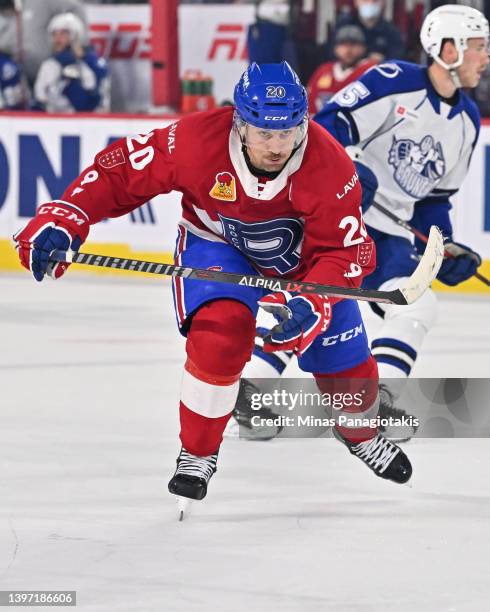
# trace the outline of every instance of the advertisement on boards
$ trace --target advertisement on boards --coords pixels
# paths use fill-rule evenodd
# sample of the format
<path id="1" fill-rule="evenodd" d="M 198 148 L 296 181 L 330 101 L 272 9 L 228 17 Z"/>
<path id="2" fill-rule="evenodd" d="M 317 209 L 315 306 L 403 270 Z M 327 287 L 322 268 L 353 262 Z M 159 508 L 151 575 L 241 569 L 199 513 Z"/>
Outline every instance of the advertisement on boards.
<path id="1" fill-rule="evenodd" d="M 68 185 L 92 162 L 96 153 L 118 138 L 132 134 L 144 134 L 157 127 L 164 127 L 172 123 L 171 119 L 109 119 L 105 117 L 77 117 L 75 122 L 73 118 L 43 117 L 10 118 L 0 115 L 0 239 L 8 239 L 32 216 L 40 203 L 59 198 Z M 174 249 L 177 222 L 180 218 L 180 194 L 174 193 L 154 198 L 129 215 L 99 223 L 91 229 L 90 241 L 105 243 L 125 243 L 133 249 L 160 252 L 170 252 Z"/>

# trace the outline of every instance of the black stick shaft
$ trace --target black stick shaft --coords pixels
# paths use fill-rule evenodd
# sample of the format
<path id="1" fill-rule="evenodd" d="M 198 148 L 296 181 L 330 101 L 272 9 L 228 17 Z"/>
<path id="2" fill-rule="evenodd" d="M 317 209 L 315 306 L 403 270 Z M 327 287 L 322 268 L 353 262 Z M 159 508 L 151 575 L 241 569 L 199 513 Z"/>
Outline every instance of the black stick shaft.
<path id="1" fill-rule="evenodd" d="M 150 262 L 134 259 L 119 258 L 107 256 L 77 252 L 54 251 L 49 258 L 53 261 L 68 262 L 93 266 L 124 270 L 191 279 L 212 281 L 258 288 L 262 288 L 271 292 L 281 290 L 293 293 L 311 293 L 358 300 L 398 304 L 403 305 L 407 303 L 405 298 L 399 290 L 387 291 L 368 290 L 356 288 L 327 285 L 276 278 L 271 278 L 255 275 L 244 275 L 235 273 L 178 266 L 170 264 Z"/>

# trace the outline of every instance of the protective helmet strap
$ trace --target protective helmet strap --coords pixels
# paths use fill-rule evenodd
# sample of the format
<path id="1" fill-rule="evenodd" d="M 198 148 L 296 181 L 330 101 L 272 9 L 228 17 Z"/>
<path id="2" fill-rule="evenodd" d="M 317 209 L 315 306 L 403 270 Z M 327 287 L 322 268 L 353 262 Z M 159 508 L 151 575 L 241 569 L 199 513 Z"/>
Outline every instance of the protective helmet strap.
<path id="1" fill-rule="evenodd" d="M 459 90 L 462 86 L 461 81 L 457 72 L 456 68 L 449 68 L 449 73 L 454 85 Z"/>
<path id="2" fill-rule="evenodd" d="M 467 39 L 462 38 L 458 40 L 454 39 L 454 44 L 458 52 L 458 57 L 456 61 L 450 64 L 443 61 L 440 55 L 442 51 L 442 44 L 437 55 L 433 56 L 433 59 L 440 65 L 444 68 L 449 71 L 450 76 L 456 88 L 461 88 L 462 86 L 459 76 L 457 73 L 456 69 L 461 66 L 464 60 L 464 52 L 467 47 Z"/>

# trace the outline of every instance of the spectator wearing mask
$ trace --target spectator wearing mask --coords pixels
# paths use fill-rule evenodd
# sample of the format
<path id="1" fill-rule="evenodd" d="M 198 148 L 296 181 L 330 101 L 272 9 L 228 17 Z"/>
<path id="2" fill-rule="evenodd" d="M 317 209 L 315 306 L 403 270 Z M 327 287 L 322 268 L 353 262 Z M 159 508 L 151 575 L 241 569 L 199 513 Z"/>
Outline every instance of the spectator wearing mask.
<path id="1" fill-rule="evenodd" d="M 380 62 L 386 59 L 405 59 L 405 46 L 400 32 L 397 27 L 386 20 L 383 16 L 385 5 L 384 0 L 355 0 L 356 14 L 344 16 L 339 18 L 336 28 L 337 30 L 346 25 L 355 25 L 361 28 L 365 37 L 367 50 L 367 56 L 374 61 Z"/>
<path id="2" fill-rule="evenodd" d="M 378 63 L 373 60 L 365 58 L 366 50 L 366 40 L 361 28 L 354 25 L 346 25 L 336 31 L 333 49 L 335 60 L 320 65 L 316 70 L 307 85 L 309 109 L 311 115 L 319 112 L 330 98 L 344 87 L 358 78 L 367 70 Z"/>
<path id="3" fill-rule="evenodd" d="M 53 18 L 48 25 L 48 32 L 51 38 L 52 50 L 52 55 L 42 63 L 34 86 L 35 108 L 49 112 L 79 112 L 104 111 L 109 110 L 109 87 L 107 66 L 105 60 L 98 57 L 91 47 L 83 47 L 84 26 L 81 20 L 72 13 L 63 13 Z"/>

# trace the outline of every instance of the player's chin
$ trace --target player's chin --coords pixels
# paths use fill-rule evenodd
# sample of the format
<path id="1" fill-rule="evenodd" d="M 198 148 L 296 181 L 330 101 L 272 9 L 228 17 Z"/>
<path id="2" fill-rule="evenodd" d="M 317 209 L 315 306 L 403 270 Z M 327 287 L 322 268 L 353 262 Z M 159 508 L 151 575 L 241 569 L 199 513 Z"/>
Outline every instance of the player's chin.
<path id="1" fill-rule="evenodd" d="M 268 171 L 275 171 L 280 169 L 284 165 L 285 161 L 282 156 L 281 158 L 271 160 L 271 159 L 266 160 L 264 165 L 265 165 Z"/>
<path id="2" fill-rule="evenodd" d="M 482 76 L 478 74 L 472 77 L 468 76 L 466 79 L 461 79 L 461 86 L 464 88 L 473 89 L 477 87 L 480 82 L 481 77 Z"/>
<path id="3" fill-rule="evenodd" d="M 481 71 L 480 73 L 479 71 L 475 76 L 473 80 L 473 84 L 470 86 L 474 88 L 475 87 L 479 85 L 482 75 Z"/>

